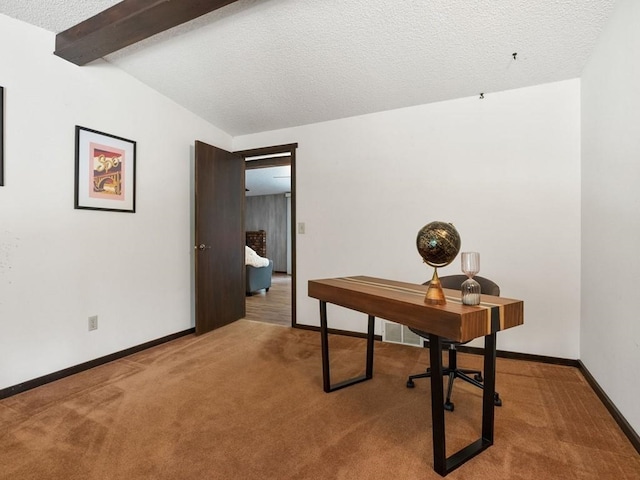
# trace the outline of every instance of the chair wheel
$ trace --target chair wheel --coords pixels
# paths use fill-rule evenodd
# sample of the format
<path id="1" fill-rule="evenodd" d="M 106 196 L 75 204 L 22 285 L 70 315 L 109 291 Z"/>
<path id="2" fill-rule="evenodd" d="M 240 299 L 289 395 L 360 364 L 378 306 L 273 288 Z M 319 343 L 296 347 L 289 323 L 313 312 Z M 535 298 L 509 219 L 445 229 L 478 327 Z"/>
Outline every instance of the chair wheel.
<path id="1" fill-rule="evenodd" d="M 474 377 L 475 380 L 479 382 L 483 382 L 483 378 L 481 374 L 476 374 Z"/>
<path id="2" fill-rule="evenodd" d="M 502 406 L 502 400 L 500 398 L 498 393 L 495 393 L 494 400 L 494 405 L 497 406 Z"/>
<path id="3" fill-rule="evenodd" d="M 445 410 L 452 412 L 454 411 L 454 406 L 453 402 L 445 402 L 444 407 Z"/>
<path id="4" fill-rule="evenodd" d="M 414 382 L 412 381 L 414 380 L 409 379 L 406 384 L 406 387 L 409 388 L 414 388 L 415 386 Z"/>

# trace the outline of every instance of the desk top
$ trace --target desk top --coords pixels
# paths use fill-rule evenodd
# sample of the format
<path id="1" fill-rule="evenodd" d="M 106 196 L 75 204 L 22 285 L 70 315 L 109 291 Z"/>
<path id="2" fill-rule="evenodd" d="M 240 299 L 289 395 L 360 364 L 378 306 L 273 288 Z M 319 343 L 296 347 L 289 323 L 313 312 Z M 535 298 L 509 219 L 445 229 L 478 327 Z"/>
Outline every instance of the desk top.
<path id="1" fill-rule="evenodd" d="M 524 320 L 524 301 L 486 295 L 482 295 L 480 306 L 469 306 L 461 304 L 461 291 L 443 288 L 447 303 L 441 306 L 429 305 L 423 302 L 428 286 L 363 276 L 346 277 L 314 280 L 308 281 L 308 295 L 317 299 L 416 328 L 454 341 L 463 342 L 523 324 Z"/>

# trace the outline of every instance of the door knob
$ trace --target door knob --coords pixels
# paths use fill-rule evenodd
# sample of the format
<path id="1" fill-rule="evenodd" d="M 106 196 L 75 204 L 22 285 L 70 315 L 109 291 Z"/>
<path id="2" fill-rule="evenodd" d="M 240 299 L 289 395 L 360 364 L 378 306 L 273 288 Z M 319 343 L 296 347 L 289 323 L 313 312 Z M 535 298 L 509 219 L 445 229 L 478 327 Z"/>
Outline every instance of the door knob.
<path id="1" fill-rule="evenodd" d="M 194 246 L 195 249 L 198 249 L 202 251 L 206 249 L 210 249 L 211 247 L 204 244 L 200 244 L 199 246 Z"/>

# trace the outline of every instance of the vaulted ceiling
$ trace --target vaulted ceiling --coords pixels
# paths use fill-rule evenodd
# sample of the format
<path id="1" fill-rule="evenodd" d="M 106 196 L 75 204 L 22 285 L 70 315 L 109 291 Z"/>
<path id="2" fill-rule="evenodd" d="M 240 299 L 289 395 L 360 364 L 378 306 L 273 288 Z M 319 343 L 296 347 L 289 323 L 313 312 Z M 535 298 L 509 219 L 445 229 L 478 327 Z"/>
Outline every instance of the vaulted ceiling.
<path id="1" fill-rule="evenodd" d="M 106 56 L 103 60 L 115 65 L 233 136 L 284 128 L 439 101 L 511 89 L 579 77 L 616 0 L 306 0 L 241 0 Z M 111 0 L 1 0 L 0 13 L 58 33 L 119 2 Z"/>

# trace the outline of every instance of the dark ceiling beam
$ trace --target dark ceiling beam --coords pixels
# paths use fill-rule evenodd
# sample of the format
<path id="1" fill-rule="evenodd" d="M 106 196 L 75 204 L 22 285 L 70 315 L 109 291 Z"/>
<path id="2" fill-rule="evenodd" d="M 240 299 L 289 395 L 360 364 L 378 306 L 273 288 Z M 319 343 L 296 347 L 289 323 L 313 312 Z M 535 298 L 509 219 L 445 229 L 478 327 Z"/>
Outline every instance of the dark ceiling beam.
<path id="1" fill-rule="evenodd" d="M 56 35 L 55 49 L 54 54 L 77 65 L 83 65 L 166 30 L 187 22 L 232 3 L 238 0 L 124 0 L 119 3 L 76 25 Z"/>

